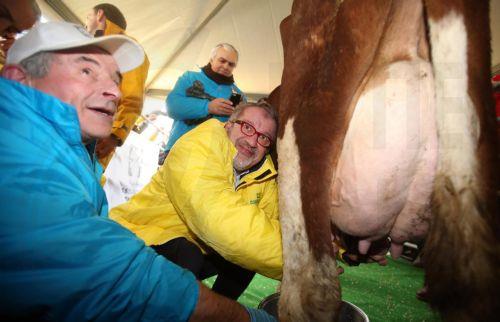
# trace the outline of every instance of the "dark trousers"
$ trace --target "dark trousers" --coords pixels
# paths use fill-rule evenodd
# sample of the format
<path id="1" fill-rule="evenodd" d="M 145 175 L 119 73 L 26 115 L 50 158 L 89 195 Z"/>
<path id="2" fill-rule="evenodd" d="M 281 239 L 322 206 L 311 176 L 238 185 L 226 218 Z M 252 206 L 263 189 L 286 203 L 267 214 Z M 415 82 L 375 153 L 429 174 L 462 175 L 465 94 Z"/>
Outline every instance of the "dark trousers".
<path id="1" fill-rule="evenodd" d="M 196 245 L 181 236 L 161 245 L 151 246 L 156 252 L 176 264 L 191 271 L 199 281 L 212 276 L 218 275 L 214 284 L 212 290 L 220 294 L 235 300 L 243 293 L 250 283 L 255 273 L 230 262 L 226 260 L 216 252 L 206 255 L 205 256 Z"/>

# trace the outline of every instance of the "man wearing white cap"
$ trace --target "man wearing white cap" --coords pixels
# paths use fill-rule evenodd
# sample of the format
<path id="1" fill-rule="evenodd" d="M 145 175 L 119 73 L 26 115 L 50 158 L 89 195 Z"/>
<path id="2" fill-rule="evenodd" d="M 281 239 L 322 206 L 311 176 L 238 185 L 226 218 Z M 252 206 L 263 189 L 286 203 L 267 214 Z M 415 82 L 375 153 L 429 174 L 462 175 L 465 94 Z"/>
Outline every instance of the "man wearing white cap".
<path id="1" fill-rule="evenodd" d="M 17 40 L 9 52 L 0 83 L 0 168 L 0 197 L 2 208 L 0 225 L 0 320 L 135 321 L 157 320 L 174 321 L 246 321 L 272 321 L 264 311 L 249 309 L 211 292 L 196 281 L 193 275 L 158 256 L 130 232 L 107 218 L 107 201 L 98 180 L 100 169 L 92 153 L 86 150 L 95 140 L 109 135 L 117 103 L 121 95 L 119 88 L 122 73 L 137 67 L 143 60 L 144 54 L 141 47 L 126 37 L 116 36 L 93 38 L 80 26 L 63 22 L 37 25 L 23 37 Z"/>

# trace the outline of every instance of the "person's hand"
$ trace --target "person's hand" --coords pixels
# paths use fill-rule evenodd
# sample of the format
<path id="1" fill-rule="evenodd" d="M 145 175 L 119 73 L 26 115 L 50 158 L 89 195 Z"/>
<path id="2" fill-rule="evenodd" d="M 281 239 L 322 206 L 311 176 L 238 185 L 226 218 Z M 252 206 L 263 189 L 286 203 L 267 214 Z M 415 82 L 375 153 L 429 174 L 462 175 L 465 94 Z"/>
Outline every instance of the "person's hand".
<path id="1" fill-rule="evenodd" d="M 357 254 L 351 254 L 345 253 L 344 256 L 348 256 L 351 261 L 361 263 L 377 263 L 382 266 L 386 266 L 388 262 L 385 253 L 383 254 L 367 255 L 369 256 Z"/>
<path id="2" fill-rule="evenodd" d="M 98 158 L 102 158 L 107 156 L 108 155 L 119 145 L 119 141 L 118 140 L 114 135 L 110 135 L 109 137 L 102 139 L 100 139 L 97 143 L 95 151 Z"/>
<path id="3" fill-rule="evenodd" d="M 386 256 L 386 255 L 390 246 L 390 242 L 388 238 L 383 238 L 376 241 L 372 242 L 367 245 L 363 245 L 363 243 L 368 243 L 364 240 L 359 240 L 358 245 L 358 250 L 353 253 L 349 252 L 344 255 L 350 258 L 349 259 L 355 262 L 364 263 L 377 263 L 382 266 L 386 266 L 388 262 Z M 369 247 L 367 252 L 364 254 L 360 252 L 360 249 Z"/>
<path id="4" fill-rule="evenodd" d="M 339 245 L 340 241 L 336 237 L 335 235 L 332 235 L 332 244 L 334 253 L 337 257 L 340 252 L 340 248 Z M 339 265 L 338 267 L 337 265 L 337 274 L 340 275 L 344 273 L 344 271 L 343 267 Z"/>
<path id="5" fill-rule="evenodd" d="M 372 242 L 348 235 L 343 233 L 340 233 L 333 236 L 334 250 L 338 250 L 338 245 L 342 245 L 345 251 L 342 255 L 342 259 L 350 266 L 356 266 L 362 263 L 377 263 L 382 266 L 386 266 L 388 262 L 386 256 L 388 250 L 391 244 L 389 238 L 385 237 Z"/>
<path id="6" fill-rule="evenodd" d="M 234 107 L 232 106 L 232 102 L 226 99 L 222 98 L 217 98 L 213 100 L 208 104 L 208 110 L 209 114 L 218 115 L 231 115 L 234 110 Z"/>

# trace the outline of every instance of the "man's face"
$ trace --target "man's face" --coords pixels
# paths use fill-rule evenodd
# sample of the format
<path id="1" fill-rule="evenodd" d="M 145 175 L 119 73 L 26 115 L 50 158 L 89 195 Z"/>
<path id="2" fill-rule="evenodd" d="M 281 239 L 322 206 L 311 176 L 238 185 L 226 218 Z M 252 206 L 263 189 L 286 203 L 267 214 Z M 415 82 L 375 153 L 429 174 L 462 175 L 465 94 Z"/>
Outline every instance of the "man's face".
<path id="1" fill-rule="evenodd" d="M 2 37 L 8 33 L 18 33 L 26 29 L 28 29 L 36 22 L 39 13 L 38 8 L 34 0 L 5 0 L 0 2 L 0 36 Z"/>
<path id="2" fill-rule="evenodd" d="M 29 80 L 31 86 L 56 97 L 76 108 L 81 127 L 82 141 L 86 143 L 93 139 L 109 137 L 111 131 L 112 123 L 118 101 L 121 95 L 119 88 L 121 77 L 116 62 L 108 53 L 96 47 L 92 46 L 55 53 L 47 75 L 41 78 L 33 78 Z"/>
<path id="3" fill-rule="evenodd" d="M 222 47 L 217 50 L 215 57 L 210 59 L 211 67 L 214 72 L 222 75 L 228 77 L 232 76 L 233 71 L 236 66 L 237 62 L 237 54 L 233 51 L 228 51 Z"/>
<path id="4" fill-rule="evenodd" d="M 226 124 L 226 128 L 229 138 L 236 148 L 238 152 L 233 161 L 233 165 L 236 170 L 241 172 L 250 168 L 260 162 L 265 156 L 269 149 L 264 147 L 257 143 L 258 135 L 248 136 L 242 133 L 240 124 L 228 122 Z M 241 113 L 237 119 L 245 122 L 253 126 L 257 132 L 259 132 L 269 137 L 274 143 L 276 134 L 276 125 L 274 120 L 270 117 L 266 111 L 258 107 L 248 107 Z"/>
<path id="5" fill-rule="evenodd" d="M 97 13 L 94 9 L 90 9 L 86 17 L 86 28 L 88 32 L 93 36 L 98 26 L 99 18 Z"/>

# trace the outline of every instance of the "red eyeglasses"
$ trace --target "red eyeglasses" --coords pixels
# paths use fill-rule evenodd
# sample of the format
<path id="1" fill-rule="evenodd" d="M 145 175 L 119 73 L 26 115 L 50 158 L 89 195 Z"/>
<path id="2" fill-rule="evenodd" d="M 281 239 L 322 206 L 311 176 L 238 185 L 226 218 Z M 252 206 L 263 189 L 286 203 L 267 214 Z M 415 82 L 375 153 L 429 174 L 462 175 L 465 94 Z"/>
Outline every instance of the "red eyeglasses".
<path id="1" fill-rule="evenodd" d="M 231 123 L 235 123 L 240 125 L 240 129 L 243 134 L 249 137 L 253 136 L 253 135 L 257 134 L 257 143 L 263 147 L 268 148 L 273 144 L 273 140 L 266 135 L 262 133 L 257 131 L 252 125 L 244 121 L 238 120 L 236 120 Z"/>

